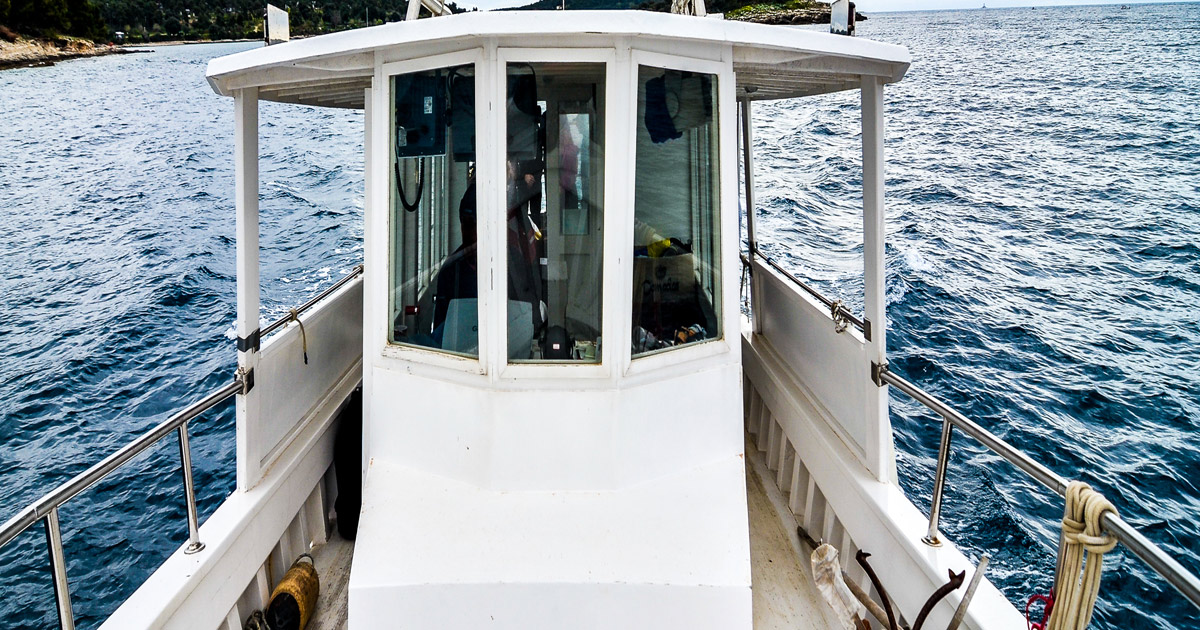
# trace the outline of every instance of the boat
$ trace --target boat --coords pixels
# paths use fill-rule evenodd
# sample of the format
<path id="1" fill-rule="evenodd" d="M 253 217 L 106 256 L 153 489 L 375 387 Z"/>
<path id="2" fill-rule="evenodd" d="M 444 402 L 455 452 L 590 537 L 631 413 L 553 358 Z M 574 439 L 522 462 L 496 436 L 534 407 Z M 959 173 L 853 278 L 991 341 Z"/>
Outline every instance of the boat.
<path id="1" fill-rule="evenodd" d="M 851 37 L 718 19 L 695 4 L 688 15 L 626 11 L 446 14 L 436 0 L 426 0 L 400 22 L 273 45 L 211 60 L 206 79 L 234 108 L 237 232 L 237 367 L 228 382 L 19 512 L 0 529 L 0 547 L 30 527 L 44 527 L 61 628 L 75 628 L 58 508 L 151 446 L 178 436 L 188 539 L 100 627 L 240 630 L 269 610 L 306 554 L 320 579 L 319 596 L 290 594 L 309 628 L 687 628 L 862 627 L 1013 628 L 1026 619 L 938 527 L 953 434 L 973 440 L 1044 491 L 1075 498 L 1085 492 L 887 367 L 884 278 L 884 92 L 910 68 L 907 48 Z M 761 101 L 801 98 L 852 90 L 861 95 L 865 309 L 859 314 L 821 293 L 758 250 L 755 232 L 753 109 Z M 364 111 L 364 264 L 277 322 L 260 325 L 258 137 L 262 101 Z M 229 397 L 236 399 L 236 489 L 202 524 L 196 511 L 187 424 Z M 888 401 L 892 390 L 913 398 L 942 418 L 938 469 L 927 515 L 897 484 Z M 1109 509 L 1088 517 L 1088 536 L 1124 547 L 1200 607 L 1200 580 Z M 1082 555 L 1073 533 L 1059 560 L 1060 584 L 1073 584 L 1070 548 Z M 1090 615 L 1087 601 L 1054 609 Z"/>

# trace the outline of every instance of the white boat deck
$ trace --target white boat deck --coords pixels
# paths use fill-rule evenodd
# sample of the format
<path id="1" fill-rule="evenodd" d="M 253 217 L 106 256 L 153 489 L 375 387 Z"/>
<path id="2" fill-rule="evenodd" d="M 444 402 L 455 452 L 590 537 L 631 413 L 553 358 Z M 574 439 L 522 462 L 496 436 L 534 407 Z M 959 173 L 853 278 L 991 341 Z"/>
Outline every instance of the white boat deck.
<path id="1" fill-rule="evenodd" d="M 760 471 L 766 468 L 761 456 L 749 442 L 747 448 L 746 484 L 751 536 L 750 544 L 752 567 L 754 629 L 759 630 L 818 630 L 834 627 L 827 608 L 811 580 L 811 570 L 806 560 L 808 551 L 798 539 L 790 512 L 786 511 L 786 503 L 773 484 L 763 482 Z M 321 582 L 321 591 L 315 616 L 309 626 L 309 630 L 343 630 L 347 628 L 348 586 L 354 543 L 341 538 L 334 529 L 328 543 L 313 548 L 312 553 Z"/>
<path id="2" fill-rule="evenodd" d="M 763 457 L 748 438 L 746 445 L 747 458 L 746 475 L 749 518 L 753 601 L 753 627 L 757 630 L 821 630 L 838 627 L 814 583 L 808 558 L 811 551 L 798 539 L 795 521 L 781 493 L 773 483 L 763 481 L 762 476 L 768 471 Z"/>
<path id="3" fill-rule="evenodd" d="M 354 542 L 344 540 L 333 527 L 328 542 L 314 547 L 311 552 L 320 582 L 320 591 L 315 615 L 308 625 L 306 630 L 345 630 L 348 626 L 348 586 Z"/>

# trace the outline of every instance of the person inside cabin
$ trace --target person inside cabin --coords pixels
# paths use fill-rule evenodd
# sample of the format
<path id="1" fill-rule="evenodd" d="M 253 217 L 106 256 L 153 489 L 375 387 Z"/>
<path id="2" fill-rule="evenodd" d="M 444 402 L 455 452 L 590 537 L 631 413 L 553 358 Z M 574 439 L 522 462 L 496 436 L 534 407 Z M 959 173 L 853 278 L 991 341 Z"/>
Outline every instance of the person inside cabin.
<path id="1" fill-rule="evenodd" d="M 510 160 L 508 164 L 508 200 L 507 221 L 508 261 L 508 296 L 510 300 L 525 302 L 531 304 L 532 324 L 535 333 L 540 330 L 544 323 L 543 305 L 545 290 L 541 275 L 539 247 L 543 232 L 531 217 L 531 207 L 540 211 L 540 173 L 530 172 L 529 165 Z"/>
<path id="2" fill-rule="evenodd" d="M 478 294 L 477 245 L 477 211 L 476 184 L 472 168 L 469 184 L 459 204 L 459 214 L 462 243 L 446 260 L 438 271 L 434 299 L 434 315 L 433 326 L 435 339 L 440 347 L 443 333 L 443 328 L 451 301 L 460 298 L 476 298 Z"/>
<path id="3" fill-rule="evenodd" d="M 518 176 L 510 163 L 509 173 L 508 254 L 508 295 L 510 300 L 527 302 L 531 305 L 534 330 L 542 325 L 541 285 L 535 246 L 539 232 L 528 216 L 527 206 L 530 200 L 530 190 L 536 182 L 530 182 L 531 175 Z M 477 203 L 476 182 L 472 168 L 469 185 L 459 204 L 459 215 L 462 243 L 444 262 L 438 272 L 435 284 L 433 334 L 436 344 L 441 345 L 450 303 L 457 298 L 478 298 L 477 233 Z"/>

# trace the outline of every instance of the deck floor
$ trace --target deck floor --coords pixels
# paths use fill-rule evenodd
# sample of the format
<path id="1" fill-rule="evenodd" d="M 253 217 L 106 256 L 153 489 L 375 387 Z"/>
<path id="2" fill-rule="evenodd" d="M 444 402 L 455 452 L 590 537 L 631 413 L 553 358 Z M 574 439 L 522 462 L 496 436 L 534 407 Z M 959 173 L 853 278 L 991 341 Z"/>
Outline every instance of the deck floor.
<path id="1" fill-rule="evenodd" d="M 754 630 L 821 630 L 835 626 L 827 615 L 827 607 L 812 582 L 810 569 L 795 531 L 785 500 L 771 481 L 764 482 L 760 475 L 766 470 L 760 454 L 748 443 L 746 469 L 747 497 L 749 510 Z M 307 628 L 311 630 L 347 630 L 348 586 L 354 543 L 341 538 L 333 527 L 328 543 L 313 548 L 312 553 L 321 583 L 316 613 Z"/>
<path id="2" fill-rule="evenodd" d="M 811 567 L 807 560 L 810 550 L 803 546 L 796 533 L 794 520 L 783 496 L 770 478 L 764 481 L 761 475 L 768 474 L 765 464 L 752 443 L 748 441 L 746 447 L 747 502 L 749 511 L 754 630 L 808 629 L 819 630 L 838 627 L 828 607 L 817 590 L 811 576 Z"/>
<path id="3" fill-rule="evenodd" d="M 336 527 L 331 527 L 331 533 L 328 542 L 314 547 L 311 552 L 320 582 L 318 601 L 314 616 L 307 626 L 305 630 L 346 630 L 348 626 L 348 586 L 354 543 L 343 538 L 337 533 Z"/>

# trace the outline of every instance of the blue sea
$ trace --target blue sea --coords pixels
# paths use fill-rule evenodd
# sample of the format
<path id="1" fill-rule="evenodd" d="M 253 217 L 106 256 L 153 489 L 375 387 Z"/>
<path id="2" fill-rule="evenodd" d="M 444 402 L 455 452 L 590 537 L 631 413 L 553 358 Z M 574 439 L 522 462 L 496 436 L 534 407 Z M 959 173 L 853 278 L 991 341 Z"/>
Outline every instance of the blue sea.
<path id="1" fill-rule="evenodd" d="M 1200 569 L 1200 4 L 1100 6 L 870 14 L 858 35 L 908 46 L 914 61 L 905 80 L 886 89 L 888 350 L 892 368 L 1062 474 L 1090 482 L 1114 501 L 1124 517 L 1196 573 Z M 233 101 L 213 94 L 202 76 L 208 59 L 258 45 L 239 43 L 161 47 L 150 53 L 77 60 L 50 67 L 0 72 L 0 428 L 0 521 L 234 375 Z M 858 95 L 848 93 L 755 107 L 760 246 L 821 290 L 862 309 L 861 172 Z M 362 259 L 362 114 L 264 103 L 261 112 L 263 311 L 271 320 L 334 281 Z M 65 506 L 61 513 L 74 606 L 81 628 L 94 628 L 187 537 L 177 443 L 170 438 Z M 989 576 L 1017 606 L 1051 586 L 1061 501 L 959 433 L 948 481 L 941 529 L 973 558 L 990 554 Z M 1200 628 L 1197 611 L 1126 551 L 1108 555 L 1095 628 Z M 0 552 L 0 628 L 51 628 L 56 622 L 42 529 L 37 525 Z M 901 394 L 892 394 L 899 483 L 921 509 L 929 507 L 940 422 Z M 201 515 L 209 515 L 234 487 L 233 413 L 227 404 L 190 424 Z"/>

